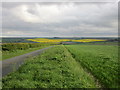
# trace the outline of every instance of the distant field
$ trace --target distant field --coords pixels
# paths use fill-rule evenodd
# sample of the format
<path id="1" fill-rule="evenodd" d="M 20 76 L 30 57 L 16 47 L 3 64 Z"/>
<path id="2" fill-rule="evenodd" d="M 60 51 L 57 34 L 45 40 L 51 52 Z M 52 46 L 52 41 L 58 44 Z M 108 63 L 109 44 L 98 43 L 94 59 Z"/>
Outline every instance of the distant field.
<path id="1" fill-rule="evenodd" d="M 56 37 L 46 38 L 38 37 L 40 38 L 32 37 L 23 37 L 19 38 L 21 37 L 17 38 L 19 37 L 14 37 L 10 38 L 4 37 L 6 38 L 2 38 L 2 43 L 49 43 L 47 42 L 51 43 L 55 43 L 55 42 L 59 44 L 59 43 L 64 44 L 96 44 L 111 45 L 117 45 L 118 43 L 118 38 L 114 38 L 110 37 L 112 38 L 108 37 L 104 38 L 102 37 L 96 38 L 98 37 L 90 37 L 92 38 L 88 37 L 90 38 L 85 37 L 87 38 L 73 37 L 66 38 L 62 37 Z"/>
<path id="2" fill-rule="evenodd" d="M 104 42 L 91 42 L 85 43 L 81 43 L 79 44 L 88 45 L 118 45 L 118 41 L 112 41 L 114 42 L 110 41 L 106 41 Z"/>
<path id="3" fill-rule="evenodd" d="M 78 40 L 74 39 L 55 39 L 41 38 L 36 38 L 32 39 L 27 39 L 25 40 L 36 42 L 96 42 L 101 41 L 105 41 L 107 40 L 101 39 L 76 39 Z"/>
<path id="4" fill-rule="evenodd" d="M 67 49 L 62 46 L 56 46 L 58 47 L 51 48 L 45 52 L 41 55 L 33 58 L 31 58 L 27 61 L 26 61 L 24 65 L 20 67 L 18 71 L 12 73 L 3 78 L 3 88 L 95 88 L 100 87 L 96 85 L 95 80 L 90 74 L 84 71 L 80 64 L 76 62 L 76 61 L 67 50 Z"/>
<path id="5" fill-rule="evenodd" d="M 114 88 L 118 87 L 118 71 L 119 73 L 118 68 L 118 46 L 97 45 L 66 45 L 67 49 L 71 52 L 72 56 L 76 59 L 76 61 L 80 63 L 83 67 L 88 69 L 101 83 L 102 84 L 106 87 L 109 87 Z"/>
<path id="6" fill-rule="evenodd" d="M 21 38 L 23 37 L 17 38 L 18 37 L 11 38 L 7 37 L 9 38 L 2 38 L 2 43 L 36 43 L 31 41 L 25 40 L 29 38 Z M 32 40 L 32 37 L 31 38 Z"/>

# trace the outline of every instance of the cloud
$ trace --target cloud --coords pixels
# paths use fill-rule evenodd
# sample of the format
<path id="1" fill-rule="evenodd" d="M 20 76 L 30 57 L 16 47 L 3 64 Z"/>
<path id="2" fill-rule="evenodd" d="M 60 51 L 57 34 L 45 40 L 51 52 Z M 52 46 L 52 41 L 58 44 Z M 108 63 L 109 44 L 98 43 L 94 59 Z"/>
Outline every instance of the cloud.
<path id="1" fill-rule="evenodd" d="M 43 36 L 77 36 L 81 37 L 86 36 L 117 36 L 118 30 L 117 26 L 118 26 L 117 20 L 118 16 L 117 5 L 112 3 L 67 3 L 17 3 L 13 2 L 15 3 L 3 3 L 3 36 Z"/>
<path id="2" fill-rule="evenodd" d="M 73 15 L 70 15 L 75 12 L 70 12 L 76 10 L 75 6 L 73 4 L 63 5 L 55 5 L 57 4 L 51 5 L 41 5 L 37 3 L 33 4 L 35 5 L 21 5 L 13 9 L 12 10 L 13 14 L 17 16 L 22 20 L 26 22 L 35 23 L 57 23 L 65 21 L 74 20 L 78 20 L 76 19 L 78 18 Z"/>
<path id="3" fill-rule="evenodd" d="M 116 2 L 120 0 L 49 0 L 51 1 L 47 0 L 4 0 L 4 2 Z"/>

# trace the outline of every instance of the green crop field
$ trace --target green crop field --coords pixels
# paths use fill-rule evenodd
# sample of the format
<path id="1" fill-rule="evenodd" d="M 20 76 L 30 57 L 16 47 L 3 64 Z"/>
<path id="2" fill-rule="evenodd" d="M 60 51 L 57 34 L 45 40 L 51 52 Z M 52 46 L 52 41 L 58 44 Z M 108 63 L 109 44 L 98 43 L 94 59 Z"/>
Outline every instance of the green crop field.
<path id="1" fill-rule="evenodd" d="M 85 68 L 90 71 L 93 75 L 95 77 L 99 80 L 100 83 L 106 87 L 109 87 L 114 88 L 118 87 L 118 46 L 114 46 L 94 45 L 66 45 L 67 49 L 71 52 L 72 55 L 76 60 L 78 62 Z"/>

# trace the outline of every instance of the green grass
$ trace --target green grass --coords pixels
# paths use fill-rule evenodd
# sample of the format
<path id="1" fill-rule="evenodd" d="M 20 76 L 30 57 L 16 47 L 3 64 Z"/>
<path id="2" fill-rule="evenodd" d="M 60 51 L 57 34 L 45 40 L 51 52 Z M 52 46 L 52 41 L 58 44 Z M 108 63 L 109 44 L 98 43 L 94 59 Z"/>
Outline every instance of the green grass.
<path id="1" fill-rule="evenodd" d="M 110 41 L 112 42 L 108 41 L 106 41 L 102 42 L 98 41 L 100 42 L 88 42 L 82 43 L 78 43 L 76 44 L 85 45 L 118 45 L 118 42 L 117 41 L 115 42 Z"/>
<path id="2" fill-rule="evenodd" d="M 84 43 L 88 45 L 88 44 L 91 45 L 118 45 L 118 44 L 117 40 L 116 42 L 112 42 L 111 40 L 111 42 L 107 41 L 103 42 L 94 42 Z"/>
<path id="3" fill-rule="evenodd" d="M 34 48 L 30 48 L 25 50 L 21 50 L 11 51 L 2 51 L 2 58 L 0 58 L 0 60 L 4 60 L 10 58 L 21 55 L 34 51 L 40 49 L 47 47 L 49 46 L 42 46 L 40 47 Z M 0 51 L 0 53 L 1 53 L 1 52 Z"/>
<path id="4" fill-rule="evenodd" d="M 100 45 L 66 45 L 67 49 L 70 51 L 72 55 L 83 67 L 88 69 L 101 83 L 102 84 L 106 87 L 109 88 L 117 88 L 119 86 L 118 83 L 118 71 L 119 73 L 118 68 L 118 46 L 114 46 Z"/>
<path id="5" fill-rule="evenodd" d="M 97 86 L 95 80 L 89 73 L 85 72 L 78 62 L 75 60 L 64 46 L 58 46 L 51 48 L 45 51 L 45 52 L 38 56 L 31 58 L 30 58 L 27 60 L 26 60 L 25 64 L 21 66 L 18 70 L 4 77 L 2 83 L 3 81 L 3 88 L 97 88 Z"/>

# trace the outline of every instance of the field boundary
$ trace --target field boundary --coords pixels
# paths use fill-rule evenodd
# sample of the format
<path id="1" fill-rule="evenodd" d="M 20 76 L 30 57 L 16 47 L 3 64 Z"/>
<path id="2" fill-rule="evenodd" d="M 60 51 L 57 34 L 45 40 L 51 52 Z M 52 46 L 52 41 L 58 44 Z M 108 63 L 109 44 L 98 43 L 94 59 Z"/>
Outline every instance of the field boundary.
<path id="1" fill-rule="evenodd" d="M 69 52 L 71 56 L 83 69 L 86 73 L 88 73 L 89 76 L 93 78 L 95 82 L 97 87 L 100 88 L 104 88 L 105 86 L 101 84 L 99 80 L 89 71 L 91 70 L 89 70 L 79 62 L 75 59 L 75 56 L 69 51 L 71 50 L 69 50 L 64 46 L 68 52 Z"/>

